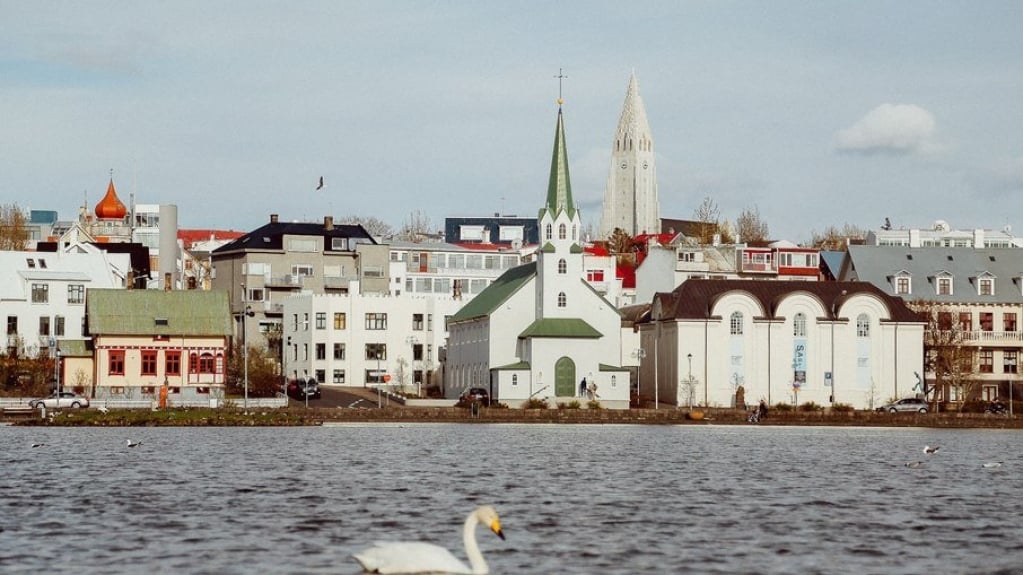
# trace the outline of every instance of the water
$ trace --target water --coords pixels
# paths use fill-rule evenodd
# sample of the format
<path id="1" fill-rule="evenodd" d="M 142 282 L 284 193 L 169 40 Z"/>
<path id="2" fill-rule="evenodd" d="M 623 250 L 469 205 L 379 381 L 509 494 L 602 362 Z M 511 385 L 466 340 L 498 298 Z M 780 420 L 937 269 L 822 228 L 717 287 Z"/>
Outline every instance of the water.
<path id="1" fill-rule="evenodd" d="M 1015 573 L 1023 569 L 1023 458 L 1018 431 L 730 426 L 619 426 L 414 424 L 299 428 L 0 428 L 0 573 L 239 573 L 359 573 L 350 554 L 377 540 L 424 540 L 443 545 L 462 558 L 460 524 L 476 504 L 491 503 L 501 512 L 506 542 L 481 527 L 478 539 L 493 573 L 830 573 Z M 925 443 L 942 449 L 929 459 L 921 451 Z M 1004 461 L 999 469 L 983 469 L 983 461 Z M 126 438 L 144 441 L 139 448 L 125 448 Z M 921 468 L 906 468 L 905 462 L 927 459 Z"/>

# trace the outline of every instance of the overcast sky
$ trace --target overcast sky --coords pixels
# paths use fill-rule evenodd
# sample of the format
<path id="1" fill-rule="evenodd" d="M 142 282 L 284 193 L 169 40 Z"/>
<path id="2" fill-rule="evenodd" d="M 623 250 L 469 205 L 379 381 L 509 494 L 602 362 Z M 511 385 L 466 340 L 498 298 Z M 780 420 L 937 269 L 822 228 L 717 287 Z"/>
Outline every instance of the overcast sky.
<path id="1" fill-rule="evenodd" d="M 587 223 L 599 222 L 613 138 L 631 71 L 635 70 L 654 135 L 662 217 L 689 219 L 704 196 L 712 197 L 730 222 L 745 208 L 758 207 L 774 238 L 802 242 L 829 224 L 877 228 L 887 216 L 895 227 L 927 227 L 940 218 L 958 228 L 1023 226 L 1023 89 L 1023 2 L 970 2 L 390 2 L 62 2 L 0 1 L 0 201 L 72 217 L 86 200 L 91 209 L 105 192 L 110 169 L 123 202 L 177 204 L 181 227 L 252 230 L 277 212 L 283 220 L 321 220 L 324 215 L 377 217 L 397 227 L 413 211 L 422 210 L 439 230 L 445 217 L 507 213 L 533 217 L 544 200 L 556 119 L 559 68 L 564 70 L 564 110 L 573 192 Z M 327 187 L 314 190 L 321 175 Z"/>

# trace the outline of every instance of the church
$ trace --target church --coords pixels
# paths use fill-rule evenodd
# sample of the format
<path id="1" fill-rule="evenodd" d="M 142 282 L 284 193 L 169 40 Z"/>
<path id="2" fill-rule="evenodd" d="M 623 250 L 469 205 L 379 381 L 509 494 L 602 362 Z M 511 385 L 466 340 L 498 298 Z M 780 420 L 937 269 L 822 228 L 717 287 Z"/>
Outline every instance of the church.
<path id="1" fill-rule="evenodd" d="M 630 396 L 630 371 L 623 365 L 622 319 L 617 309 L 585 281 L 581 216 L 572 196 L 561 99 L 560 100 L 546 200 L 538 215 L 540 239 L 535 261 L 508 270 L 450 319 L 444 388 L 453 397 L 474 386 L 487 389 L 492 399 L 516 409 L 532 399 L 546 401 L 549 408 L 578 401 L 581 407 L 596 406 L 615 409 L 628 409 Z M 581 384 L 590 389 L 581 392 Z"/>

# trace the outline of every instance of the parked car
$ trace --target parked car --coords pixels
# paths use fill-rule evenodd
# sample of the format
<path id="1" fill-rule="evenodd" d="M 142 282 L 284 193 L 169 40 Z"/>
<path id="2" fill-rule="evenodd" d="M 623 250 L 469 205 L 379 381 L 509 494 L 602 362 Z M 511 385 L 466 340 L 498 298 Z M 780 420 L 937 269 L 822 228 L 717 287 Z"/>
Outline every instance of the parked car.
<path id="1" fill-rule="evenodd" d="M 480 402 L 485 405 L 489 405 L 489 393 L 485 388 L 475 387 L 467 390 L 463 393 L 460 399 L 463 403 L 469 403 Z"/>
<path id="2" fill-rule="evenodd" d="M 317 399 L 321 398 L 321 391 L 318 383 L 315 379 L 303 380 L 291 380 L 287 387 L 287 395 L 292 398 L 304 401 L 308 396 L 308 399 Z"/>
<path id="3" fill-rule="evenodd" d="M 61 408 L 85 408 L 89 407 L 89 399 L 71 392 L 59 392 L 61 393 L 54 392 L 44 398 L 35 399 L 29 402 L 29 406 L 34 409 L 38 409 L 41 405 L 48 409 Z"/>
<path id="4" fill-rule="evenodd" d="M 888 412 L 892 413 L 905 412 L 913 412 L 926 413 L 930 410 L 927 402 L 921 399 L 915 398 L 905 398 L 882 406 L 877 408 L 876 411 L 881 412 Z"/>

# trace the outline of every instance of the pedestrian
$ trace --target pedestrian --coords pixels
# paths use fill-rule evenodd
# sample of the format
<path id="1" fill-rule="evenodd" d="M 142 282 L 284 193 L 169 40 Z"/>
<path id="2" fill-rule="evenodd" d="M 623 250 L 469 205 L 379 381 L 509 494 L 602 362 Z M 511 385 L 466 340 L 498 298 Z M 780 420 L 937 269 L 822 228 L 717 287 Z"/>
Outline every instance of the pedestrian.
<path id="1" fill-rule="evenodd" d="M 587 388 L 589 400 L 594 400 L 598 397 L 596 393 L 597 386 L 594 382 L 590 382 Z"/>
<path id="2" fill-rule="evenodd" d="M 580 398 L 585 398 L 587 391 L 587 382 L 585 376 L 581 381 L 579 385 L 579 389 L 578 396 Z"/>
<path id="3" fill-rule="evenodd" d="M 766 419 L 768 415 L 768 408 L 766 403 L 762 398 L 759 403 L 758 414 L 760 419 Z"/>

